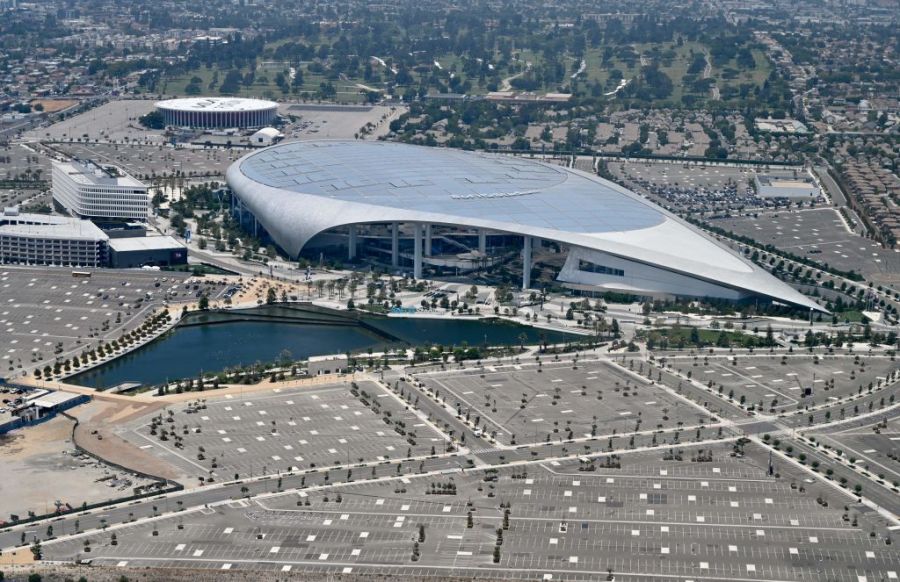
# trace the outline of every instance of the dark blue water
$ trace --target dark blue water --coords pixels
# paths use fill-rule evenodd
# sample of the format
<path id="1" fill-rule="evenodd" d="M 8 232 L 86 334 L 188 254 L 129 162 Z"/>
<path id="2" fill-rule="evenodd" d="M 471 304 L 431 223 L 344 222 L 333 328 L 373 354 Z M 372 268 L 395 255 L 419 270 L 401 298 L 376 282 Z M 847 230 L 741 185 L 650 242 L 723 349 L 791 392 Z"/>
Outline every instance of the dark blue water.
<path id="1" fill-rule="evenodd" d="M 459 346 L 465 343 L 472 346 L 518 344 L 523 333 L 528 338 L 525 343 L 536 343 L 540 341 L 561 342 L 577 338 L 570 334 L 540 330 L 503 321 L 483 320 L 455 320 L 363 317 L 363 323 L 398 339 L 399 343 L 362 325 L 299 324 L 282 321 L 230 321 L 243 315 L 284 316 L 296 317 L 296 312 L 279 308 L 261 308 L 237 313 L 200 315 L 188 321 L 202 324 L 181 326 L 154 342 L 118 359 L 68 379 L 71 383 L 103 389 L 131 381 L 152 385 L 182 378 L 195 377 L 202 372 L 212 373 L 238 366 L 276 361 L 286 349 L 292 359 L 304 359 L 313 355 L 352 352 L 379 351 L 402 344 Z"/>

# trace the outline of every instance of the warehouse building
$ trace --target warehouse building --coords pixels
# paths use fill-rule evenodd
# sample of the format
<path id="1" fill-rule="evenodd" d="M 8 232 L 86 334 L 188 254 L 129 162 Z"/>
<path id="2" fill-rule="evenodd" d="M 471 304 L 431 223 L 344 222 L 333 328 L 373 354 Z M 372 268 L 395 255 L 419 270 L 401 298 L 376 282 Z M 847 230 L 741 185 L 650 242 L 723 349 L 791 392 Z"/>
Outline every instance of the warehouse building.
<path id="1" fill-rule="evenodd" d="M 796 200 L 816 200 L 820 194 L 819 189 L 809 176 L 776 176 L 755 174 L 754 179 L 757 195 L 761 198 L 782 198 Z"/>
<path id="2" fill-rule="evenodd" d="M 161 267 L 186 264 L 188 254 L 187 247 L 171 236 L 146 236 L 144 237 L 114 238 L 109 240 L 110 266 L 114 268 L 137 268 L 145 266 L 157 266 Z"/>

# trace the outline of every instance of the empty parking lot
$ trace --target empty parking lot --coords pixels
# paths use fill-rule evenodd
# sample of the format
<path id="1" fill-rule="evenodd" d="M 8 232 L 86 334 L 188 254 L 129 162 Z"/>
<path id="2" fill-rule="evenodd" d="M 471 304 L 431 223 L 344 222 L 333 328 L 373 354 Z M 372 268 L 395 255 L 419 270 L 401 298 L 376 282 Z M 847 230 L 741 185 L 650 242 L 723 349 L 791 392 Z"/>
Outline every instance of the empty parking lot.
<path id="1" fill-rule="evenodd" d="M 266 392 L 217 396 L 211 393 L 201 401 L 176 405 L 121 427 L 119 433 L 137 446 L 175 465 L 189 474 L 221 480 L 317 467 L 354 464 L 443 453 L 445 448 L 444 438 L 420 418 L 405 409 L 394 396 L 374 382 L 359 381 L 354 396 L 348 383 L 300 389 L 276 388 Z"/>
<path id="2" fill-rule="evenodd" d="M 458 414 L 473 421 L 477 418 L 485 431 L 494 434 L 498 442 L 506 445 L 552 441 L 562 438 L 576 438 L 675 427 L 679 422 L 688 427 L 708 422 L 708 416 L 684 403 L 659 386 L 652 384 L 643 377 L 644 365 L 629 371 L 604 361 L 588 360 L 575 365 L 558 363 L 518 365 L 511 369 L 440 373 L 419 376 L 429 390 Z"/>
<path id="3" fill-rule="evenodd" d="M 619 579 L 660 577 L 681 579 L 890 580 L 898 570 L 897 552 L 884 542 L 888 534 L 853 509 L 845 512 L 842 495 L 814 483 L 787 464 L 777 464 L 775 476 L 768 475 L 765 450 L 748 444 L 734 457 L 731 445 L 717 445 L 705 462 L 691 462 L 696 449 L 685 449 L 683 460 L 664 460 L 659 451 L 626 455 L 621 468 L 584 471 L 578 461 L 539 462 L 496 470 L 417 476 L 280 493 L 252 501 L 242 500 L 118 530 L 115 546 L 108 531 L 45 546 L 45 552 L 60 560 L 83 554 L 85 539 L 90 539 L 91 556 L 100 563 L 126 568 L 148 566 L 187 566 L 221 570 L 304 571 L 469 576 L 554 580 L 594 580 L 611 572 Z"/>

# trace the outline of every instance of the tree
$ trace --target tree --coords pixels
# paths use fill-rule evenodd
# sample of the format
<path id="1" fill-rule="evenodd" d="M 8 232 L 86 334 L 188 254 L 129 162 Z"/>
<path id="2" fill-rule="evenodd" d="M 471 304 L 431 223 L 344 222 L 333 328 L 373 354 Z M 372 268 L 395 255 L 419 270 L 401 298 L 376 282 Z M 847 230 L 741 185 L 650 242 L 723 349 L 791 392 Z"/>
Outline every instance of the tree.
<path id="1" fill-rule="evenodd" d="M 208 298 L 205 294 L 200 297 L 200 299 L 198 303 L 198 308 L 203 311 L 208 310 L 209 308 L 209 300 Z"/>
<path id="2" fill-rule="evenodd" d="M 696 327 L 692 327 L 691 329 L 690 336 L 690 341 L 692 344 L 699 345 L 700 343 L 700 337 L 698 329 Z"/>
<path id="3" fill-rule="evenodd" d="M 138 120 L 141 125 L 148 129 L 152 129 L 157 130 L 164 129 L 165 125 L 165 121 L 162 113 L 158 110 L 154 110 L 138 118 Z"/>

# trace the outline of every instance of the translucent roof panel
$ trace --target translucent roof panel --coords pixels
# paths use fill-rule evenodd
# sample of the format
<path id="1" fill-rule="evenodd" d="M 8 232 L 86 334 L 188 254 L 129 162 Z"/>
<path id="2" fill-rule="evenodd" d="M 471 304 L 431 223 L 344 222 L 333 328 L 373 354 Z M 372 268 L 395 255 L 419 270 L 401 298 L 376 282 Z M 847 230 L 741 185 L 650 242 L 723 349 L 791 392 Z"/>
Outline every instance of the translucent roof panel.
<path id="1" fill-rule="evenodd" d="M 421 147 L 387 142 L 319 141 L 284 143 L 248 156 L 240 164 L 240 171 L 249 179 L 278 189 L 345 201 L 473 218 L 501 220 L 513 223 L 579 233 L 598 233 L 637 230 L 658 225 L 666 219 L 659 211 L 638 197 L 615 185 L 595 177 L 525 158 Z"/>

